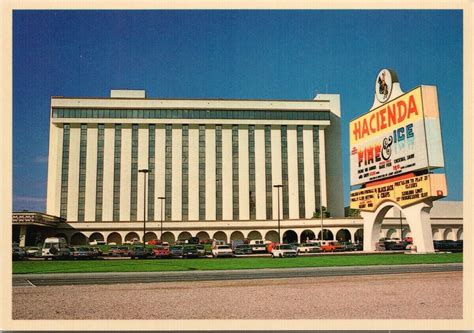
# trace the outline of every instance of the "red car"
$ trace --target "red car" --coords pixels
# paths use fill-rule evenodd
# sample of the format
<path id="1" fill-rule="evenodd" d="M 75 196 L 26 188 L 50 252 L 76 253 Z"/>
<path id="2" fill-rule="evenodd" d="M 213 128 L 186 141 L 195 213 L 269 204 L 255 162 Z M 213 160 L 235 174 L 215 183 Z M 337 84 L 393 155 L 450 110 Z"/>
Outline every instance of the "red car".
<path id="1" fill-rule="evenodd" d="M 109 256 L 119 256 L 123 257 L 126 256 L 130 256 L 130 251 L 128 247 L 122 246 L 118 246 L 120 247 L 111 247 L 109 250 Z"/>
<path id="2" fill-rule="evenodd" d="M 160 245 L 161 243 L 161 241 L 157 239 L 155 239 L 148 241 L 147 244 L 150 245 Z"/>
<path id="3" fill-rule="evenodd" d="M 153 254 L 155 258 L 169 258 L 170 256 L 170 252 L 168 247 L 160 246 L 155 246 L 152 250 Z"/>

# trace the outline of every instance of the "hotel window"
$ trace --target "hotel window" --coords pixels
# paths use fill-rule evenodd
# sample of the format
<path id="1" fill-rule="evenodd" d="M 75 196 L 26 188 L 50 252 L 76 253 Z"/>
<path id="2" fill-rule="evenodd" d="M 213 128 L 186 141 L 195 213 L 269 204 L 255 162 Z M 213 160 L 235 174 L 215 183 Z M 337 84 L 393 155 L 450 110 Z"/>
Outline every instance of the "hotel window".
<path id="1" fill-rule="evenodd" d="M 137 221 L 137 197 L 138 175 L 138 147 L 139 143 L 138 132 L 138 124 L 133 124 L 132 127 L 131 153 L 131 187 L 130 210 L 130 221 Z"/>
<path id="2" fill-rule="evenodd" d="M 199 220 L 205 220 L 205 193 L 206 189 L 205 184 L 206 180 L 205 179 L 205 162 L 206 164 L 205 155 L 205 125 L 200 125 L 199 128 Z"/>
<path id="3" fill-rule="evenodd" d="M 87 149 L 87 124 L 81 124 L 80 131 L 80 144 L 79 167 L 79 182 L 78 205 L 78 221 L 84 221 L 85 211 L 85 199 L 86 177 L 86 171 Z"/>
<path id="4" fill-rule="evenodd" d="M 122 130 L 121 124 L 116 124 L 115 127 L 114 153 L 114 169 L 113 200 L 113 221 L 120 221 L 120 181 L 121 173 L 120 175 L 121 157 L 121 128 Z"/>
<path id="5" fill-rule="evenodd" d="M 222 125 L 216 125 L 216 220 L 222 220 Z"/>
<path id="6" fill-rule="evenodd" d="M 165 221 L 171 221 L 172 201 L 172 125 L 169 124 L 165 126 L 166 139 L 165 140 Z"/>
<path id="7" fill-rule="evenodd" d="M 69 155 L 70 133 L 70 124 L 63 124 L 63 136 L 62 159 L 61 182 L 61 187 L 60 210 L 60 217 L 66 219 L 67 217 L 68 186 L 69 164 Z"/>
<path id="8" fill-rule="evenodd" d="M 96 211 L 95 215 L 96 217 L 96 221 L 102 221 L 103 194 L 103 177 L 104 171 L 103 173 L 104 163 L 104 124 L 99 124 L 98 127 L 97 152 L 97 164 L 96 187 Z"/>
<path id="9" fill-rule="evenodd" d="M 189 215 L 188 211 L 189 195 L 188 197 L 189 191 L 189 164 L 188 160 L 189 156 L 189 125 L 183 125 L 182 128 L 182 221 L 188 221 Z"/>
<path id="10" fill-rule="evenodd" d="M 256 217 L 256 213 L 255 190 L 255 125 L 249 125 L 248 130 L 248 144 L 249 166 L 249 201 L 250 219 L 255 221 Z"/>
<path id="11" fill-rule="evenodd" d="M 298 173 L 298 183 L 299 205 L 299 218 L 305 218 L 305 190 L 304 167 L 304 158 L 303 135 L 303 126 L 297 126 L 297 151 Z"/>
<path id="12" fill-rule="evenodd" d="M 272 173 L 271 150 L 271 126 L 266 124 L 265 129 L 265 164 L 266 196 L 266 220 L 272 220 Z"/>
<path id="13" fill-rule="evenodd" d="M 281 150 L 282 172 L 282 182 L 283 188 L 282 186 L 283 204 L 283 219 L 289 219 L 289 204 L 288 181 L 288 160 L 287 137 L 287 126 L 281 126 Z"/>
<path id="14" fill-rule="evenodd" d="M 238 131 L 239 125 L 233 125 L 232 128 L 232 180 L 233 184 L 232 188 L 233 192 L 233 219 L 238 221 L 239 217 L 239 157 L 238 152 L 239 148 L 238 135 Z"/>
<path id="15" fill-rule="evenodd" d="M 148 162 L 149 171 L 148 176 L 148 199 L 147 203 L 148 207 L 147 211 L 148 217 L 148 221 L 154 221 L 155 197 L 155 132 L 156 124 L 150 124 L 149 127 Z"/>
<path id="16" fill-rule="evenodd" d="M 54 108 L 52 111 L 52 118 L 123 118 L 134 119 L 138 118 L 157 119 L 248 119 L 263 120 L 263 119 L 272 120 L 329 120 L 329 111 L 306 111 L 302 110 L 280 111 L 267 111 L 259 110 L 253 111 L 231 110 L 164 110 L 156 109 L 147 110 L 129 109 L 125 110 L 101 109 L 60 109 Z"/>
<path id="17" fill-rule="evenodd" d="M 320 183 L 320 164 L 319 162 L 320 158 L 319 153 L 320 155 L 319 146 L 319 126 L 313 126 L 313 144 L 314 166 L 314 175 L 315 197 L 315 208 L 320 209 L 321 192 Z"/>

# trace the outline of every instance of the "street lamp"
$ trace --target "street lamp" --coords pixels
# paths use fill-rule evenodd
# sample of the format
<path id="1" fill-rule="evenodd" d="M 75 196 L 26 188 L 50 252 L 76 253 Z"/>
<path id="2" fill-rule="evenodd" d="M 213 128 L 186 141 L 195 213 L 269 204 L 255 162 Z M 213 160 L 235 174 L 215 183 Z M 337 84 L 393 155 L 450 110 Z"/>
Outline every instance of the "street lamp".
<path id="1" fill-rule="evenodd" d="M 284 186 L 282 185 L 274 185 L 273 187 L 277 188 L 278 194 L 278 231 L 279 243 L 281 243 L 280 226 L 280 189 Z"/>
<path id="2" fill-rule="evenodd" d="M 322 200 L 320 200 L 320 210 L 321 226 L 321 239 L 320 239 L 321 241 L 324 240 L 323 225 L 323 211 Z M 322 246 L 322 243 L 321 244 Z"/>
<path id="3" fill-rule="evenodd" d="M 140 169 L 139 172 L 144 174 L 144 209 L 143 228 L 143 249 L 145 249 L 145 243 L 146 225 L 146 193 L 147 183 L 146 181 L 147 177 L 147 173 L 151 170 L 147 169 Z"/>
<path id="4" fill-rule="evenodd" d="M 161 212 L 160 210 L 161 219 L 160 236 L 160 240 L 162 244 L 163 242 L 162 236 L 163 232 L 163 202 L 165 199 L 165 197 L 158 197 L 158 198 L 161 202 Z"/>

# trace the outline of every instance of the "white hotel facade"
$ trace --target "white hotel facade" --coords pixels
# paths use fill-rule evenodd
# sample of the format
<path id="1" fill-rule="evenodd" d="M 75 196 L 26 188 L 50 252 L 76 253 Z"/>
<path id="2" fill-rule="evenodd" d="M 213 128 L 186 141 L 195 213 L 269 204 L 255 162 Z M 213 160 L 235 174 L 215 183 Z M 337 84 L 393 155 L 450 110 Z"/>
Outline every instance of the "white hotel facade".
<path id="1" fill-rule="evenodd" d="M 111 90 L 111 98 L 81 98 L 51 97 L 51 108 L 47 200 L 47 214 L 22 212 L 14 213 L 14 239 L 19 238 L 20 244 L 36 244 L 35 238 L 55 235 L 66 237 L 71 244 L 83 244 L 95 239 L 118 244 L 135 239 L 143 239 L 143 219 L 146 225 L 145 240 L 160 239 L 170 242 L 191 237 L 212 238 L 228 241 L 245 238 L 278 241 L 278 216 L 282 241 L 293 242 L 320 237 L 320 220 L 311 218 L 316 209 L 325 205 L 332 216 L 324 219 L 324 239 L 363 241 L 363 224 L 361 218 L 344 218 L 341 154 L 340 102 L 339 95 L 318 95 L 314 100 L 296 101 L 268 100 L 223 100 L 147 99 L 143 90 Z M 463 239 L 462 202 L 434 202 L 431 218 L 433 239 Z M 380 237 L 403 237 L 412 235 L 404 219 L 400 220 L 398 210 L 385 215 Z M 141 169 L 149 169 L 145 189 Z M 283 185 L 280 190 L 273 185 Z"/>
<path id="2" fill-rule="evenodd" d="M 344 216 L 342 180 L 340 110 L 339 95 L 318 95 L 314 100 L 296 101 L 268 100 L 221 100 L 147 99 L 143 90 L 111 90 L 111 98 L 82 98 L 52 97 L 50 131 L 47 200 L 47 214 L 65 218 L 68 226 L 62 230 L 69 240 L 78 243 L 86 239 L 100 239 L 118 243 L 135 238 L 142 239 L 144 215 L 146 222 L 146 240 L 160 237 L 162 232 L 164 240 L 171 241 L 192 236 L 230 240 L 246 237 L 277 240 L 278 205 L 280 209 L 281 234 L 286 240 L 301 239 L 303 230 L 312 230 L 317 236 L 318 224 L 312 217 L 317 207 L 325 206 L 334 218 Z M 144 175 L 139 169 L 148 169 L 146 189 L 146 208 L 144 197 Z M 280 190 L 273 185 L 284 185 Z"/>

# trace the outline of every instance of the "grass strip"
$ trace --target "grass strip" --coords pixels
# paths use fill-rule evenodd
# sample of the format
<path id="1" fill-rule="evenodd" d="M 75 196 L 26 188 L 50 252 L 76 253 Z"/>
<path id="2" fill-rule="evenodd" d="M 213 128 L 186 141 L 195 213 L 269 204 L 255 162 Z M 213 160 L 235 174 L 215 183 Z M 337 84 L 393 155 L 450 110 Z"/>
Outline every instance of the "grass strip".
<path id="1" fill-rule="evenodd" d="M 277 258 L 273 259 L 269 257 L 245 258 L 231 258 L 213 259 L 209 258 L 191 259 L 162 259 L 128 260 L 60 261 L 13 261 L 13 274 L 72 273 L 99 272 L 146 272 L 169 271 L 210 270 L 230 270 L 276 268 L 321 267 L 350 266 L 381 265 L 435 264 L 440 263 L 462 263 L 463 259 L 462 253 L 444 253 L 442 254 L 426 254 L 406 255 L 402 254 L 366 255 L 348 255 L 334 256 L 330 255 L 316 256 L 301 256 L 294 258 Z"/>

